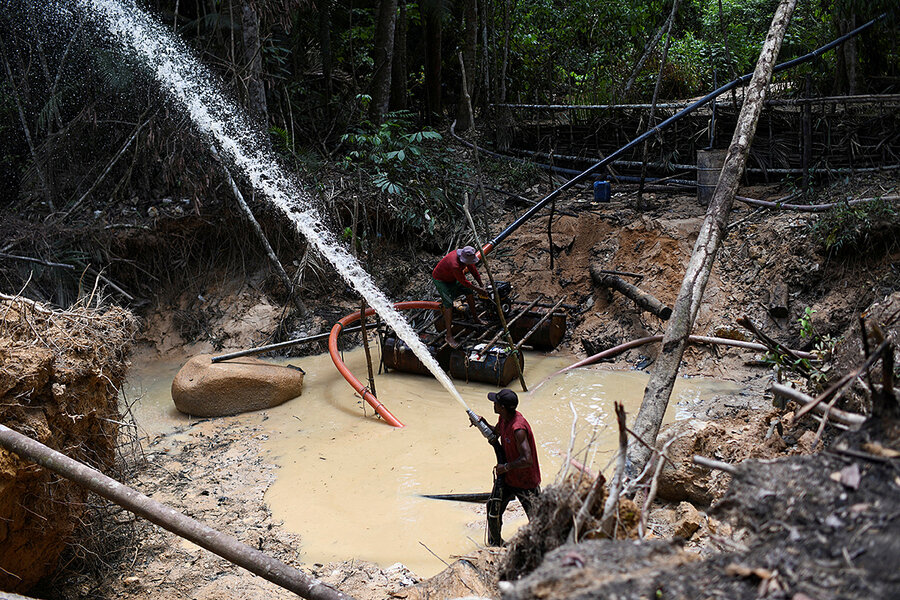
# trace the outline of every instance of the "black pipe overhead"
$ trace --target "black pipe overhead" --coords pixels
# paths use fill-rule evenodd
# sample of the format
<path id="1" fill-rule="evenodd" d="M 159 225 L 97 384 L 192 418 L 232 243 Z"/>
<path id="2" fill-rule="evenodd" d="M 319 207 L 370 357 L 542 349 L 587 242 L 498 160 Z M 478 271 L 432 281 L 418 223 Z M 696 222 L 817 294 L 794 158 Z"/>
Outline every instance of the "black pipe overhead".
<path id="1" fill-rule="evenodd" d="M 748 82 L 753 77 L 751 72 L 718 88 L 639 136 L 574 177 L 540 200 L 506 228 L 486 244 L 483 251 L 488 252 L 494 248 L 543 207 L 564 192 L 591 176 L 597 171 L 609 164 L 625 152 L 654 134 L 663 130 L 683 117 L 714 100 L 720 95 Z M 877 22 L 887 16 L 886 12 L 850 32 L 807 54 L 775 66 L 773 73 L 786 70 L 814 59 L 871 27 Z"/>

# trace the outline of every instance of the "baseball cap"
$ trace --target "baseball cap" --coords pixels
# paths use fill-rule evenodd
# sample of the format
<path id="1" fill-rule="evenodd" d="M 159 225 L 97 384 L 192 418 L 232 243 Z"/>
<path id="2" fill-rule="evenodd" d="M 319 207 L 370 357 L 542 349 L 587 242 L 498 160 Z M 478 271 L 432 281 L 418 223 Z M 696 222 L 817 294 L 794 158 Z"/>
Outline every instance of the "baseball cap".
<path id="1" fill-rule="evenodd" d="M 478 262 L 478 258 L 476 252 L 474 248 L 470 246 L 466 246 L 456 251 L 461 263 L 469 265 Z"/>
<path id="2" fill-rule="evenodd" d="M 518 406 L 518 397 L 516 393 L 510 389 L 505 388 L 497 392 L 491 392 L 487 394 L 489 400 L 493 402 L 497 402 L 502 406 L 514 409 Z"/>

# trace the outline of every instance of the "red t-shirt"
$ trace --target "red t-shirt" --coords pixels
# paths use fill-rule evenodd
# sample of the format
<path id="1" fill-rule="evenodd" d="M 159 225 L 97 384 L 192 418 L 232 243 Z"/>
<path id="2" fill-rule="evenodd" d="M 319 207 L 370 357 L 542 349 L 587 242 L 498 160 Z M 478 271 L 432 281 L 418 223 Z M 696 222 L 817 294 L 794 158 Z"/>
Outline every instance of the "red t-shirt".
<path id="1" fill-rule="evenodd" d="M 505 474 L 505 482 L 511 486 L 524 489 L 531 489 L 539 486 L 541 481 L 536 446 L 530 425 L 520 413 L 516 412 L 512 420 L 506 421 L 501 418 L 498 422 L 496 429 L 500 437 L 501 444 L 506 456 L 507 463 L 511 463 L 520 456 L 519 448 L 515 438 L 515 431 L 521 429 L 526 431 L 526 443 L 530 446 L 532 457 L 532 463 L 530 467 L 513 469 Z"/>
<path id="2" fill-rule="evenodd" d="M 480 285 L 483 285 L 481 277 L 475 265 L 466 265 L 461 263 L 455 249 L 442 258 L 438 263 L 433 270 L 432 277 L 437 280 L 446 283 L 450 283 L 456 281 L 468 288 L 472 288 L 472 284 L 465 278 L 464 272 L 467 268 Z"/>

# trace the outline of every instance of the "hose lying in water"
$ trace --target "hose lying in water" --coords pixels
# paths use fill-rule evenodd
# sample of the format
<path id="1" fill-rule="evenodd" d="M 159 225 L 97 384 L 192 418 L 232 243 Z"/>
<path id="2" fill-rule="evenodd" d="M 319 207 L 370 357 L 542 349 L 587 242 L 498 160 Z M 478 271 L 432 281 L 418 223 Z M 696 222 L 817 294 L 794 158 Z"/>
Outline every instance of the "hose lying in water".
<path id="1" fill-rule="evenodd" d="M 336 367 L 340 373 L 361 397 L 389 424 L 395 427 L 403 428 L 404 424 L 397 419 L 358 378 L 354 376 L 343 362 L 338 346 L 338 336 L 349 325 L 360 319 L 360 311 L 356 311 L 339 320 L 333 327 L 330 334 L 328 343 L 329 353 Z M 440 310 L 440 303 L 432 301 L 406 301 L 397 303 L 393 306 L 396 310 L 423 309 Z M 365 311 L 367 316 L 375 314 L 374 309 L 370 308 Z"/>

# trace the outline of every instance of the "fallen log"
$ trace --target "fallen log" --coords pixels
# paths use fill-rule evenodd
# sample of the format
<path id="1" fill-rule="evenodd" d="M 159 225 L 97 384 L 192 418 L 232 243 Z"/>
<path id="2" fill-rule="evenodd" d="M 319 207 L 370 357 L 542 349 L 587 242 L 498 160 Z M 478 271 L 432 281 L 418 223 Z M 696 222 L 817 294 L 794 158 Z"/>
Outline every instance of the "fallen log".
<path id="1" fill-rule="evenodd" d="M 617 276 L 604 273 L 602 269 L 594 265 L 590 265 L 590 272 L 593 282 L 600 287 L 606 287 L 614 289 L 633 301 L 642 309 L 653 314 L 663 320 L 668 320 L 671 315 L 672 310 L 653 296 L 629 283 Z"/>

